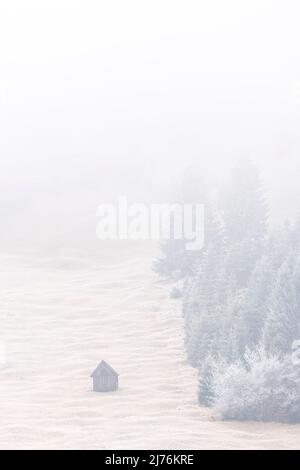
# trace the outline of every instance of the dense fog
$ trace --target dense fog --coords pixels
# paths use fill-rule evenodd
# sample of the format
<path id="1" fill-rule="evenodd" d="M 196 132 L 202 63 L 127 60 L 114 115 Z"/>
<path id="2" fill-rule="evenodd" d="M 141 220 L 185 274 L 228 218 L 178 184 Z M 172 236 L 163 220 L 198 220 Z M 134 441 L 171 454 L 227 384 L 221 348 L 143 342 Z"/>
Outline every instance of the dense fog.
<path id="1" fill-rule="evenodd" d="M 0 301 L 0 448 L 11 449 L 233 449 L 299 448 L 300 420 L 300 133 L 300 8 L 298 0 L 151 0 L 0 0 Z M 171 203 L 179 210 L 167 219 L 167 227 L 181 236 L 158 237 L 160 216 L 154 222 L 152 208 L 159 208 Z M 114 225 L 109 228 L 117 240 L 101 240 L 105 206 Z M 118 201 L 128 202 L 129 212 L 116 216 Z M 197 230 L 193 230 L 193 215 L 199 215 Z M 140 220 L 134 210 L 140 207 Z"/>
<path id="2" fill-rule="evenodd" d="M 106 2 L 67 0 L 49 2 L 2 0 L 0 8 L 0 102 L 1 137 L 0 146 L 1 169 L 0 173 L 1 244 L 12 249 L 42 245 L 46 251 L 52 241 L 77 244 L 95 238 L 95 211 L 100 202 L 115 201 L 119 194 L 125 194 L 134 201 L 171 200 L 174 189 L 186 168 L 199 168 L 212 191 L 226 177 L 237 158 L 250 158 L 258 164 L 271 203 L 272 219 L 277 221 L 294 215 L 297 204 L 299 171 L 298 154 L 300 145 L 299 140 L 300 75 L 298 14 L 300 8 L 296 1 L 257 0 L 248 3 L 237 1 L 156 1 L 149 3 L 137 1 L 116 1 Z"/>

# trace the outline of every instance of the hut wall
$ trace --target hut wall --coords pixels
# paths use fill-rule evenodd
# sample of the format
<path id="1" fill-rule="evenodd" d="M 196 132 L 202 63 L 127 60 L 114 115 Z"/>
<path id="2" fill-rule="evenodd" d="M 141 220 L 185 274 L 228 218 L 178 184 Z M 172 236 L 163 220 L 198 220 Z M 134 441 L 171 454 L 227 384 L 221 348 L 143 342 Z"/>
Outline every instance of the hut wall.
<path id="1" fill-rule="evenodd" d="M 94 391 L 103 392 L 105 392 L 114 391 L 118 389 L 118 378 L 113 376 L 104 375 L 102 376 L 98 376 L 93 378 L 93 387 Z"/>

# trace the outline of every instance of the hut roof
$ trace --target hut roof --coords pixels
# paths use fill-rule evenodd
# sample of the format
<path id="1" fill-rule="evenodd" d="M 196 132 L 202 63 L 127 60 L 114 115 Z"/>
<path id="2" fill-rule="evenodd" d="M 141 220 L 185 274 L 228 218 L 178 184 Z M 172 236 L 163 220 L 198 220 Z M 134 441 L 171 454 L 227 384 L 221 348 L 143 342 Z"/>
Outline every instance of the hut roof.
<path id="1" fill-rule="evenodd" d="M 117 376 L 119 375 L 106 361 L 102 360 L 97 367 L 93 372 L 91 375 L 91 377 L 93 377 L 97 375 L 113 375 Z"/>

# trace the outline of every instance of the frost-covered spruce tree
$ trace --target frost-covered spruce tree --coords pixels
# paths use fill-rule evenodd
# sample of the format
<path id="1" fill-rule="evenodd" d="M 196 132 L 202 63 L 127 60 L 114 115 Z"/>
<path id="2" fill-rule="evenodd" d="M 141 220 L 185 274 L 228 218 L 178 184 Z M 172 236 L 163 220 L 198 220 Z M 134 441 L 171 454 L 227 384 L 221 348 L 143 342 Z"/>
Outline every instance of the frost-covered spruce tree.
<path id="1" fill-rule="evenodd" d="M 220 236 L 220 226 L 218 216 L 211 203 L 206 186 L 205 179 L 203 175 L 205 173 L 201 169 L 192 167 L 188 169 L 183 176 L 180 187 L 176 192 L 174 199 L 177 203 L 186 204 L 204 204 L 204 229 L 205 245 L 214 242 L 215 239 Z M 201 262 L 205 249 L 197 251 L 190 251 L 186 249 L 186 240 L 177 240 L 171 239 L 161 243 L 160 250 L 160 255 L 158 259 L 154 261 L 153 268 L 158 274 L 167 279 L 174 280 L 183 279 L 194 276 L 198 266 Z"/>
<path id="2" fill-rule="evenodd" d="M 212 356 L 216 362 L 222 360 L 231 363 L 243 357 L 249 342 L 249 332 L 247 328 L 255 321 L 254 317 L 247 323 L 255 295 L 253 288 L 249 289 L 249 280 L 252 276 L 255 268 L 263 253 L 266 237 L 267 209 L 259 178 L 255 167 L 251 162 L 246 161 L 239 163 L 234 170 L 230 181 L 221 201 L 223 222 L 221 244 L 220 240 L 207 250 L 202 260 L 202 264 L 194 280 L 194 288 L 189 292 L 190 298 L 191 313 L 186 324 L 186 342 L 190 362 L 199 368 L 199 399 L 204 403 L 204 395 L 211 396 L 211 377 L 209 364 Z M 259 324 L 258 328 L 260 332 L 263 326 Z M 253 332 L 254 337 L 259 336 L 257 332 Z"/>
<path id="3" fill-rule="evenodd" d="M 256 348 L 262 341 L 263 333 L 274 285 L 278 272 L 290 249 L 290 241 L 289 243 L 290 233 L 285 229 L 274 231 L 265 242 L 264 247 L 263 254 L 257 263 L 249 279 L 244 307 L 243 319 L 244 327 L 247 333 L 245 346 L 251 349 Z"/>
<path id="4" fill-rule="evenodd" d="M 237 282 L 240 287 L 245 287 L 258 260 L 262 253 L 266 233 L 267 223 L 267 206 L 257 169 L 251 161 L 245 160 L 241 160 L 234 169 L 230 179 L 221 196 L 221 206 L 224 223 L 225 234 L 228 245 L 228 258 L 227 260 L 228 268 L 235 277 Z"/>
<path id="5" fill-rule="evenodd" d="M 227 285 L 227 295 L 218 314 L 214 317 L 215 325 L 218 332 L 210 344 L 209 354 L 214 350 L 215 360 L 221 358 L 229 364 L 234 364 L 232 371 L 238 370 L 238 374 L 243 375 L 245 367 L 245 352 L 256 350 L 263 339 L 271 352 L 282 352 L 283 347 L 275 347 L 280 338 L 285 338 L 288 332 L 283 322 L 280 326 L 278 319 L 276 324 L 272 323 L 269 333 L 269 345 L 266 341 L 268 336 L 263 334 L 268 317 L 267 313 L 273 302 L 274 291 L 278 291 L 278 280 L 279 274 L 286 263 L 287 253 L 292 253 L 291 259 L 297 268 L 296 255 L 299 251 L 296 236 L 290 228 L 275 232 L 264 245 L 264 253 L 257 263 L 250 277 L 247 287 L 241 289 L 233 282 Z M 278 315 L 281 322 L 285 319 L 289 324 L 293 324 L 290 333 L 298 330 L 288 317 L 287 313 L 300 289 L 297 282 L 299 275 L 298 268 L 291 270 L 290 280 L 285 279 L 283 283 L 284 290 L 287 285 L 291 287 L 295 283 L 294 294 L 289 290 L 280 309 L 285 315 Z M 205 404 L 205 395 L 210 399 L 214 394 L 214 383 L 212 371 L 207 365 L 205 359 L 199 362 L 199 400 Z M 287 342 L 287 349 L 283 352 L 291 352 L 292 337 Z M 285 302 L 290 305 L 286 309 L 282 308 Z M 200 337 L 198 351 L 202 346 L 202 341 Z M 300 305 L 294 310 L 300 312 Z M 295 241 L 290 242 L 291 235 Z M 217 312 L 219 307 L 215 307 Z M 218 291 L 218 283 L 216 287 Z"/>
<path id="6" fill-rule="evenodd" d="M 241 313 L 241 322 L 243 327 L 244 333 L 243 339 L 239 338 L 243 343 L 243 354 L 246 348 L 255 348 L 260 343 L 266 318 L 267 306 L 272 286 L 272 273 L 271 262 L 267 257 L 263 256 L 258 262 L 251 275 L 249 281 L 248 286 L 244 291 L 244 300 Z"/>
<path id="7" fill-rule="evenodd" d="M 195 367 L 201 367 L 201 363 L 211 352 L 213 355 L 217 347 L 219 331 L 216 326 L 222 313 L 221 308 L 226 299 L 227 292 L 227 288 L 226 284 L 228 280 L 223 269 L 223 265 L 224 251 L 221 244 L 212 244 L 204 251 L 203 258 L 193 279 L 189 281 L 189 286 L 185 293 L 183 309 L 186 336 L 185 341 L 188 357 L 190 364 Z"/>
<path id="8" fill-rule="evenodd" d="M 265 237 L 266 211 L 265 203 L 256 170 L 250 162 L 239 163 L 233 174 L 229 187 L 222 202 L 223 210 L 224 225 L 220 231 L 221 235 L 206 250 L 193 282 L 193 288 L 188 293 L 191 302 L 186 302 L 188 312 L 186 326 L 189 357 L 193 364 L 198 363 L 211 353 L 216 354 L 220 353 L 229 359 L 235 359 L 237 355 L 243 353 L 247 344 L 247 334 L 244 322 L 244 313 L 250 310 L 248 291 L 248 281 L 262 252 Z M 253 212 L 258 213 L 258 217 L 254 216 Z"/>
<path id="9" fill-rule="evenodd" d="M 226 303 L 222 309 L 222 313 L 220 316 L 218 324 L 219 336 L 219 340 L 216 346 L 219 356 L 223 358 L 228 363 L 235 361 L 242 357 L 245 352 L 247 345 L 247 333 L 244 322 L 244 312 L 246 307 L 247 299 L 246 292 L 243 290 L 233 291 L 234 290 L 229 291 Z"/>
<path id="10" fill-rule="evenodd" d="M 198 399 L 199 403 L 205 406 L 212 407 L 215 401 L 214 384 L 214 379 L 218 365 L 217 360 L 211 356 L 208 356 L 203 362 L 200 370 L 199 370 L 198 393 Z"/>
<path id="11" fill-rule="evenodd" d="M 276 353 L 290 353 L 293 341 L 300 339 L 300 253 L 298 249 L 292 249 L 279 270 L 278 274 L 273 287 L 269 305 L 269 309 L 264 332 L 264 343 L 268 351 Z"/>

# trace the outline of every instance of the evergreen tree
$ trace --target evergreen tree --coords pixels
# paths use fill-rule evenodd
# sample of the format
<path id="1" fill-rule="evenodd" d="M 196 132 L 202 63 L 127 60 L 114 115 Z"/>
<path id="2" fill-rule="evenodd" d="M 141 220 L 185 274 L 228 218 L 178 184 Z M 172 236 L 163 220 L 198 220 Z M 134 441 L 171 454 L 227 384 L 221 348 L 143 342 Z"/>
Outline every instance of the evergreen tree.
<path id="1" fill-rule="evenodd" d="M 202 260 L 194 277 L 189 283 L 185 293 L 183 313 L 184 313 L 186 337 L 185 342 L 190 363 L 195 367 L 199 365 L 204 358 L 210 353 L 214 354 L 214 350 L 216 346 L 219 331 L 216 327 L 219 318 L 222 314 L 222 305 L 225 304 L 228 289 L 227 284 L 229 282 L 223 269 L 225 250 L 221 244 L 210 244 L 204 252 Z"/>
<path id="2" fill-rule="evenodd" d="M 191 167 L 187 169 L 181 181 L 180 189 L 177 189 L 175 198 L 176 202 L 183 204 L 203 204 L 204 208 L 204 231 L 205 245 L 216 242 L 218 238 L 222 237 L 220 223 L 217 215 L 210 202 L 203 172 L 198 168 Z M 201 262 L 205 249 L 197 251 L 190 251 L 186 249 L 186 240 L 177 240 L 171 239 L 161 243 L 160 250 L 160 257 L 154 262 L 153 267 L 156 272 L 163 277 L 172 280 L 184 279 L 195 275 L 198 266 Z"/>
<path id="3" fill-rule="evenodd" d="M 213 385 L 216 364 L 214 357 L 208 356 L 203 363 L 201 368 L 199 371 L 198 394 L 198 400 L 200 404 L 210 407 L 213 406 L 215 398 L 214 394 Z"/>
<path id="4" fill-rule="evenodd" d="M 300 420 L 300 400 L 298 400 L 300 368 L 293 369 L 290 355 L 293 342 L 300 339 L 300 217 L 293 223 L 286 223 L 284 228 L 267 233 L 267 208 L 263 192 L 255 166 L 250 162 L 240 162 L 233 172 L 230 182 L 223 196 L 220 215 L 208 210 L 206 214 L 206 242 L 203 250 L 197 254 L 185 250 L 185 240 L 180 241 L 176 246 L 170 241 L 165 243 L 159 269 L 167 278 L 184 279 L 183 298 L 183 312 L 185 327 L 185 342 L 189 363 L 199 370 L 198 398 L 200 403 L 209 406 L 215 405 L 224 418 L 293 421 L 293 412 L 296 421 Z M 189 188 L 193 194 L 195 186 L 191 184 Z"/>
<path id="5" fill-rule="evenodd" d="M 241 160 L 233 171 L 229 182 L 223 193 L 221 207 L 223 216 L 225 235 L 228 246 L 228 268 L 235 278 L 240 287 L 245 287 L 256 264 L 262 253 L 264 241 L 266 235 L 267 215 L 267 207 L 263 191 L 256 167 L 252 162 L 245 160 Z"/>
<path id="6" fill-rule="evenodd" d="M 288 230 L 276 230 L 266 241 L 264 245 L 263 255 L 261 256 L 251 274 L 247 287 L 243 322 L 247 333 L 245 346 L 249 348 L 254 348 L 262 342 L 262 337 L 268 311 L 273 288 L 279 270 L 287 255 L 290 246 L 288 240 L 290 236 Z"/>
<path id="7" fill-rule="evenodd" d="M 268 315 L 266 322 L 264 334 L 264 342 L 268 350 L 277 353 L 287 353 L 291 351 L 293 341 L 300 339 L 300 255 L 299 250 L 292 249 L 279 270 L 272 292 L 270 300 Z"/>
<path id="8" fill-rule="evenodd" d="M 232 243 L 238 243 L 242 240 L 263 240 L 266 234 L 267 218 L 267 207 L 265 198 L 261 183 L 256 166 L 251 161 L 245 160 L 240 160 L 232 172 L 231 177 L 223 193 L 223 203 L 221 204 L 226 232 L 228 240 Z"/>

